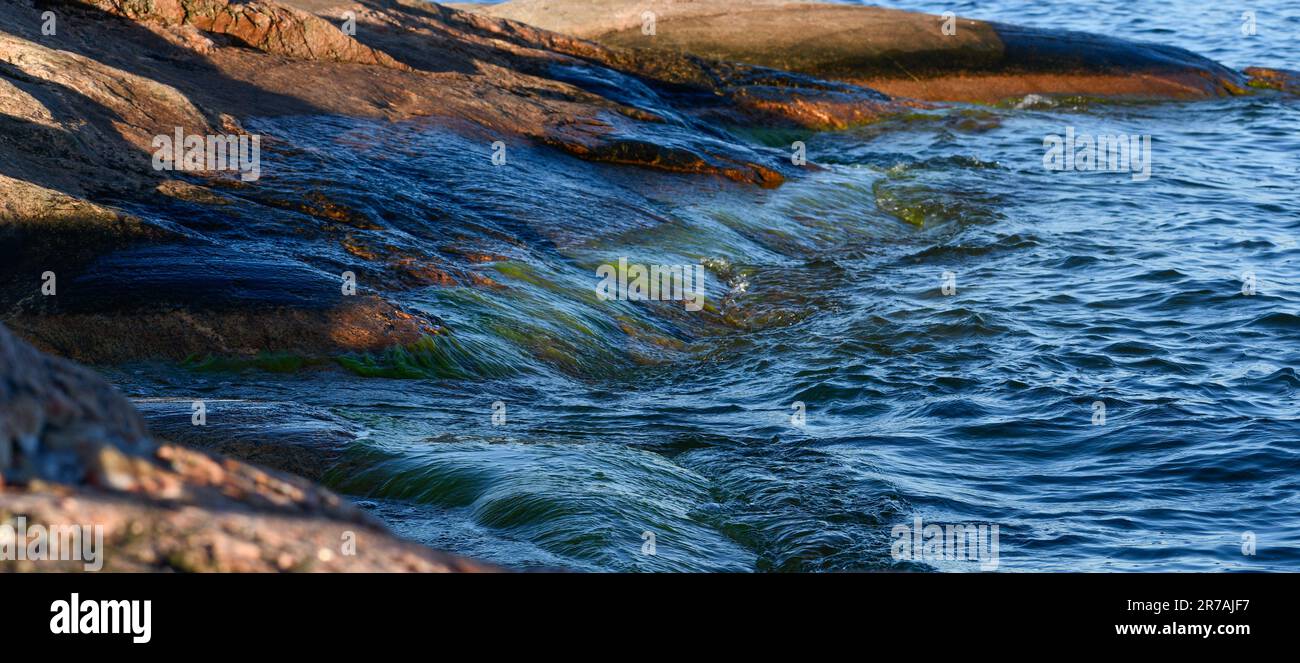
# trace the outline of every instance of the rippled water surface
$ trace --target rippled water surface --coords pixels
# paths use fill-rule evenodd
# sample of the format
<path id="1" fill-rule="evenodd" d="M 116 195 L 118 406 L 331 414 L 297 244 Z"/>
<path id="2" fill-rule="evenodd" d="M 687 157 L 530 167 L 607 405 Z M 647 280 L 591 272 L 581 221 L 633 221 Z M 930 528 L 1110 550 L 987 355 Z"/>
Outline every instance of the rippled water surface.
<path id="1" fill-rule="evenodd" d="M 361 500 L 406 537 L 505 564 L 597 570 L 976 570 L 968 562 L 911 564 L 890 557 L 891 525 L 914 522 L 999 524 L 1001 570 L 1275 570 L 1300 568 L 1300 245 L 1300 103 L 1255 97 L 1153 105 L 1034 101 L 1015 107 L 944 109 L 847 132 L 804 135 L 810 160 L 825 167 L 768 192 L 723 181 L 579 162 L 543 148 L 511 143 L 509 167 L 492 167 L 486 141 L 423 125 L 298 118 L 251 123 L 294 146 L 263 156 L 268 186 L 310 184 L 382 221 L 385 241 L 430 251 L 469 250 L 494 257 L 471 268 L 496 285 L 414 288 L 393 297 L 444 321 L 451 333 L 437 344 L 341 370 L 276 373 L 133 368 L 118 376 L 135 395 L 286 401 L 331 413 L 363 434 L 333 485 Z M 1102 2 L 1092 10 L 1004 0 L 944 7 L 973 17 L 1096 31 L 1181 45 L 1236 65 L 1300 66 L 1274 36 L 1241 39 L 1238 10 L 1183 3 Z M 595 267 L 625 256 L 634 263 L 707 263 L 709 307 L 695 315 L 669 303 L 597 302 Z M 1042 167 L 1043 137 L 1066 130 L 1152 136 L 1153 175 L 1143 183 L 1119 173 L 1049 172 Z M 1299 33 L 1295 9 L 1255 2 L 1262 34 L 1271 15 Z M 791 136 L 738 132 L 756 149 L 788 152 Z M 794 402 L 806 405 L 806 427 L 791 426 Z M 641 554 L 645 531 L 655 532 L 656 555 Z M 1256 535 L 1257 555 L 1241 554 L 1245 532 Z M 497 401 L 505 406 L 506 425 L 492 425 Z M 1243 274 L 1255 275 L 1255 295 L 1243 294 Z M 944 273 L 951 272 L 957 292 L 943 293 Z M 1093 425 L 1098 401 L 1105 406 L 1105 424 Z"/>

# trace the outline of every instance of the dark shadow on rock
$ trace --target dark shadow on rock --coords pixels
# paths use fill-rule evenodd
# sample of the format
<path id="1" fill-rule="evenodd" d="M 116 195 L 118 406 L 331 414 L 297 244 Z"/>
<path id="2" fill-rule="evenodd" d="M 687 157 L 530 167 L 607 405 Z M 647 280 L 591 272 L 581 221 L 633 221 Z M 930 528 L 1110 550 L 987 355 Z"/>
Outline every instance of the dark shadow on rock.
<path id="1" fill-rule="evenodd" d="M 479 62 L 486 62 L 506 67 L 511 65 L 498 50 L 466 42 L 436 23 L 420 24 L 421 31 L 405 29 L 394 30 L 388 24 L 370 23 L 357 29 L 354 39 L 366 46 L 384 52 L 406 65 L 429 73 L 451 73 L 469 75 L 480 73 Z M 395 12 L 405 12 L 442 20 L 449 10 L 432 3 L 427 7 L 414 7 L 384 0 L 372 0 L 368 4 Z M 283 3 L 293 7 L 293 1 Z"/>
<path id="2" fill-rule="evenodd" d="M 47 46 L 72 52 L 124 71 L 174 87 L 209 113 L 209 122 L 220 127 L 219 111 L 236 115 L 251 111 L 261 115 L 306 115 L 324 113 L 323 109 L 297 97 L 266 90 L 250 83 L 232 78 L 197 52 L 169 42 L 136 22 L 72 0 L 44 0 L 51 9 L 65 13 L 63 26 L 56 36 L 42 36 L 38 30 L 22 36 Z M 234 44 L 235 40 L 220 34 L 203 33 L 217 45 Z M 255 54 L 268 55 L 250 48 Z"/>
<path id="3" fill-rule="evenodd" d="M 330 278 L 295 261 L 255 255 L 204 242 L 186 242 L 125 249 L 102 256 L 89 265 L 84 273 L 69 279 L 60 296 L 37 299 L 51 313 L 128 313 L 182 307 L 192 311 L 211 310 L 252 310 L 284 307 L 308 310 L 323 310 L 339 305 L 344 299 L 337 279 Z"/>
<path id="4" fill-rule="evenodd" d="M 74 133 L 10 115 L 0 113 L 0 174 L 78 197 L 87 196 L 110 189 L 108 183 L 115 179 L 121 180 L 124 188 L 139 188 L 138 183 L 130 181 L 144 176 L 149 172 L 150 160 L 143 151 L 120 137 L 113 125 L 124 120 L 120 115 L 77 91 L 54 82 L 33 79 L 11 64 L 0 61 L 0 76 L 45 106 L 55 120 L 65 126 L 77 127 Z M 96 160 L 86 162 L 87 152 Z"/>

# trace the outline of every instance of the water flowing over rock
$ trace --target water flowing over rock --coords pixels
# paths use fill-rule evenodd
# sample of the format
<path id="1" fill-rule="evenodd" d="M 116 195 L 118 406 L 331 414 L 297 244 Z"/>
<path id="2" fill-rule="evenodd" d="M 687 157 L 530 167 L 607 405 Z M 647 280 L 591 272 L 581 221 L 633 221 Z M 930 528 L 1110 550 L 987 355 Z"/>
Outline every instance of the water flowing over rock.
<path id="1" fill-rule="evenodd" d="M 397 540 L 368 515 L 336 495 L 305 480 L 184 447 L 156 442 L 131 404 L 95 373 L 67 361 L 41 354 L 0 326 L 0 522 L 21 518 L 26 527 L 102 526 L 104 571 L 489 571 L 492 567 Z M 0 571 L 81 570 L 82 560 L 9 560 L 0 560 Z"/>
<path id="2" fill-rule="evenodd" d="M 360 235 L 385 229 L 377 219 L 312 191 L 271 191 L 265 183 L 203 167 L 184 173 L 156 168 L 159 137 L 250 137 L 243 123 L 251 118 L 334 115 L 393 120 L 424 118 L 483 142 L 523 139 L 584 159 L 689 174 L 711 175 L 771 188 L 798 172 L 781 150 L 755 150 L 718 128 L 721 123 L 823 128 L 865 123 L 907 108 L 872 90 L 758 67 L 627 51 L 423 2 L 235 2 L 228 0 L 0 0 L 0 100 L 0 319 L 43 349 L 89 362 L 273 352 L 320 356 L 406 346 L 440 330 L 439 321 L 388 302 L 385 289 L 474 281 L 460 266 L 441 257 L 369 243 Z M 196 229 L 130 212 L 131 204 L 178 205 L 219 219 L 232 198 L 294 215 L 365 263 L 368 276 L 358 297 L 339 297 L 339 270 L 324 273 L 320 254 L 299 265 L 280 254 L 240 257 Z M 46 273 L 79 287 L 58 297 L 38 297 L 36 278 Z M 266 150 L 291 150 L 272 136 L 261 136 Z M 252 282 L 287 284 L 285 288 L 246 287 Z M 50 35 L 44 28 L 46 10 L 56 19 Z M 351 17 L 357 29 L 342 30 Z"/>

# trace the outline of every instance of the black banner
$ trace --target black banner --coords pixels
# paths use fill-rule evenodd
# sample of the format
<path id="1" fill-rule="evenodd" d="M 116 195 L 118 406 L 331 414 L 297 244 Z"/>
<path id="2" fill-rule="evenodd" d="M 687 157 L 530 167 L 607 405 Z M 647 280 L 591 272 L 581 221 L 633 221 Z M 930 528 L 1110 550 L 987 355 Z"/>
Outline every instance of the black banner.
<path id="1" fill-rule="evenodd" d="M 683 627 L 704 636 L 726 634 L 732 645 L 745 648 L 776 638 L 815 647 L 828 638 L 866 638 L 859 646 L 869 646 L 880 638 L 903 638 L 934 654 L 955 654 L 968 644 L 1037 643 L 1125 650 L 1227 648 L 1233 651 L 1281 642 L 1294 618 L 1296 575 L 1198 575 L 844 574 L 811 576 L 514 574 L 510 575 L 136 575 L 86 574 L 11 576 L 3 578 L 5 623 L 23 635 L 21 645 L 192 653 L 197 642 L 257 641 L 257 651 L 285 646 L 295 653 L 337 653 L 340 649 L 381 642 L 385 648 L 427 644 L 430 638 L 458 638 L 495 631 L 508 635 L 492 646 L 619 635 L 643 639 L 675 637 Z"/>

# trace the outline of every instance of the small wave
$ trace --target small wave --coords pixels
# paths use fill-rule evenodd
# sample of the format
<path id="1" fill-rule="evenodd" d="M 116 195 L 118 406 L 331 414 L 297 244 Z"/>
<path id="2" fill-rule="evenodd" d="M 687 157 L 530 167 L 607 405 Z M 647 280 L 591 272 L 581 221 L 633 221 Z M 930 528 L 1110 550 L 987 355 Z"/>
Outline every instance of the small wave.
<path id="1" fill-rule="evenodd" d="M 1291 331 L 1300 331 L 1300 315 L 1283 312 L 1276 312 L 1257 317 L 1245 324 L 1245 326 L 1274 330 Z"/>

